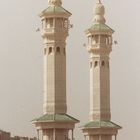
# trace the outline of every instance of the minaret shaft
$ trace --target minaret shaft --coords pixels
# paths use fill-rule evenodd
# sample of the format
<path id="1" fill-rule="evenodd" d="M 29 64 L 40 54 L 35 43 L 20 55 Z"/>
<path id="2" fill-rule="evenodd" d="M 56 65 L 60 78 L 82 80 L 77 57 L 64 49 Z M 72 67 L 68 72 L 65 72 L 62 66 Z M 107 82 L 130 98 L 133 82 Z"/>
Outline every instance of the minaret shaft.
<path id="1" fill-rule="evenodd" d="M 109 64 L 109 60 L 108 56 L 104 56 L 104 57 L 99 55 L 98 58 L 96 55 L 94 58 L 94 56 L 90 58 L 90 64 L 91 62 L 90 71 L 90 119 L 91 121 L 96 120 L 110 120 L 111 115 L 110 114 L 110 75 Z"/>
<path id="2" fill-rule="evenodd" d="M 55 44 L 50 46 L 49 48 L 46 44 L 44 47 L 46 52 L 43 53 L 47 53 L 44 56 L 44 101 L 43 110 L 44 114 L 49 113 L 49 114 L 58 113 L 62 114 L 67 112 L 66 99 L 66 60 L 65 47 L 65 43 L 59 43 L 61 47 L 56 46 Z M 52 51 L 50 53 L 49 50 L 51 47 Z M 57 42 L 56 44 L 58 44 Z"/>

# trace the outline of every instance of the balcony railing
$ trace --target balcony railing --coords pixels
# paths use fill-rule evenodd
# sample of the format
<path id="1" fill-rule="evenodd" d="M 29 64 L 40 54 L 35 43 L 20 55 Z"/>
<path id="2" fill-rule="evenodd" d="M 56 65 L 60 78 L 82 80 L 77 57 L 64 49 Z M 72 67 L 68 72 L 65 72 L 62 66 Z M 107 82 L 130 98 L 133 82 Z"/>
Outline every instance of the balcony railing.
<path id="1" fill-rule="evenodd" d="M 68 32 L 68 29 L 64 28 L 46 28 L 41 31 L 43 32 L 49 33 L 53 33 L 56 32 L 54 33 L 61 32 Z"/>

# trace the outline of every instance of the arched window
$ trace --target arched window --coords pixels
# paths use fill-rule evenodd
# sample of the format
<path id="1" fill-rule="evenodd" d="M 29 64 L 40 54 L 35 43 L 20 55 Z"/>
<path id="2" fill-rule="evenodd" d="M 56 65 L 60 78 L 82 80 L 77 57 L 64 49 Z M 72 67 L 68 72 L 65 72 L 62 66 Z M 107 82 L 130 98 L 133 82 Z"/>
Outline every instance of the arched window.
<path id="1" fill-rule="evenodd" d="M 94 66 L 95 67 L 99 66 L 98 65 L 98 61 L 95 61 Z"/>
<path id="2" fill-rule="evenodd" d="M 95 45 L 96 43 L 95 36 L 92 36 L 92 44 Z"/>
<path id="3" fill-rule="evenodd" d="M 110 35 L 109 40 L 109 44 L 112 44 L 112 37 Z"/>
<path id="4" fill-rule="evenodd" d="M 47 28 L 51 27 L 49 25 L 49 20 L 47 18 L 45 21 L 45 26 L 43 27 Z"/>
<path id="5" fill-rule="evenodd" d="M 105 66 L 105 61 L 102 61 L 101 64 L 103 66 Z"/>
<path id="6" fill-rule="evenodd" d="M 56 21 L 57 26 L 60 28 L 62 27 L 62 19 L 61 18 L 57 18 Z"/>
<path id="7" fill-rule="evenodd" d="M 57 53 L 60 53 L 60 47 L 57 47 L 56 50 Z"/>
<path id="8" fill-rule="evenodd" d="M 53 20 L 55 19 L 51 18 L 49 20 L 50 27 L 53 27 Z"/>
<path id="9" fill-rule="evenodd" d="M 52 47 L 49 47 L 49 51 L 48 54 L 52 53 Z"/>

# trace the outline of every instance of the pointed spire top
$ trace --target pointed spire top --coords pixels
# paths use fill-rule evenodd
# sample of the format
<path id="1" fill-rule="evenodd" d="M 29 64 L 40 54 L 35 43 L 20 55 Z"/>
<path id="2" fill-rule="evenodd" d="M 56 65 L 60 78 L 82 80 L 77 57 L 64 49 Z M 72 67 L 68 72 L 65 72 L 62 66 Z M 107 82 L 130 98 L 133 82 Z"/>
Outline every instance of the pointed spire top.
<path id="1" fill-rule="evenodd" d="M 60 0 L 48 0 L 49 5 L 60 6 L 62 5 L 62 1 Z"/>
<path id="2" fill-rule="evenodd" d="M 97 3 L 101 3 L 101 0 L 97 0 Z"/>
<path id="3" fill-rule="evenodd" d="M 105 12 L 105 8 L 103 4 L 102 5 L 101 0 L 97 0 L 97 2 L 95 6 L 94 13 L 94 18 L 93 19 L 94 23 L 100 23 L 104 24 L 106 21 L 104 17 Z"/>

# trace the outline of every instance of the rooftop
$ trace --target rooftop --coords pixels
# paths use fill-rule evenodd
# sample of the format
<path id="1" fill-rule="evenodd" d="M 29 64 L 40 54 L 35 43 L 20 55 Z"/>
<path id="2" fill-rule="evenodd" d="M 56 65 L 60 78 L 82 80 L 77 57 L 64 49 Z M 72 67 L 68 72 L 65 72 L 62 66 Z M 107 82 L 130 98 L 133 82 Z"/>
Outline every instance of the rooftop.
<path id="1" fill-rule="evenodd" d="M 97 23 L 93 25 L 87 30 L 98 31 L 110 31 L 114 32 L 114 30 L 110 28 L 110 27 L 105 24 L 99 23 L 97 25 Z"/>
<path id="2" fill-rule="evenodd" d="M 33 120 L 32 122 L 52 122 L 56 121 L 60 122 L 61 120 L 61 122 L 65 121 L 70 122 L 78 122 L 80 121 L 66 114 L 46 114 L 38 118 Z"/>
<path id="3" fill-rule="evenodd" d="M 86 128 L 110 128 L 121 129 L 121 126 L 118 125 L 110 121 L 92 121 L 88 123 L 81 127 Z"/>
<path id="4" fill-rule="evenodd" d="M 64 14 L 71 15 L 71 13 L 67 11 L 67 10 L 60 6 L 51 5 L 53 6 L 49 6 L 48 8 L 41 12 L 40 16 L 51 14 Z"/>

